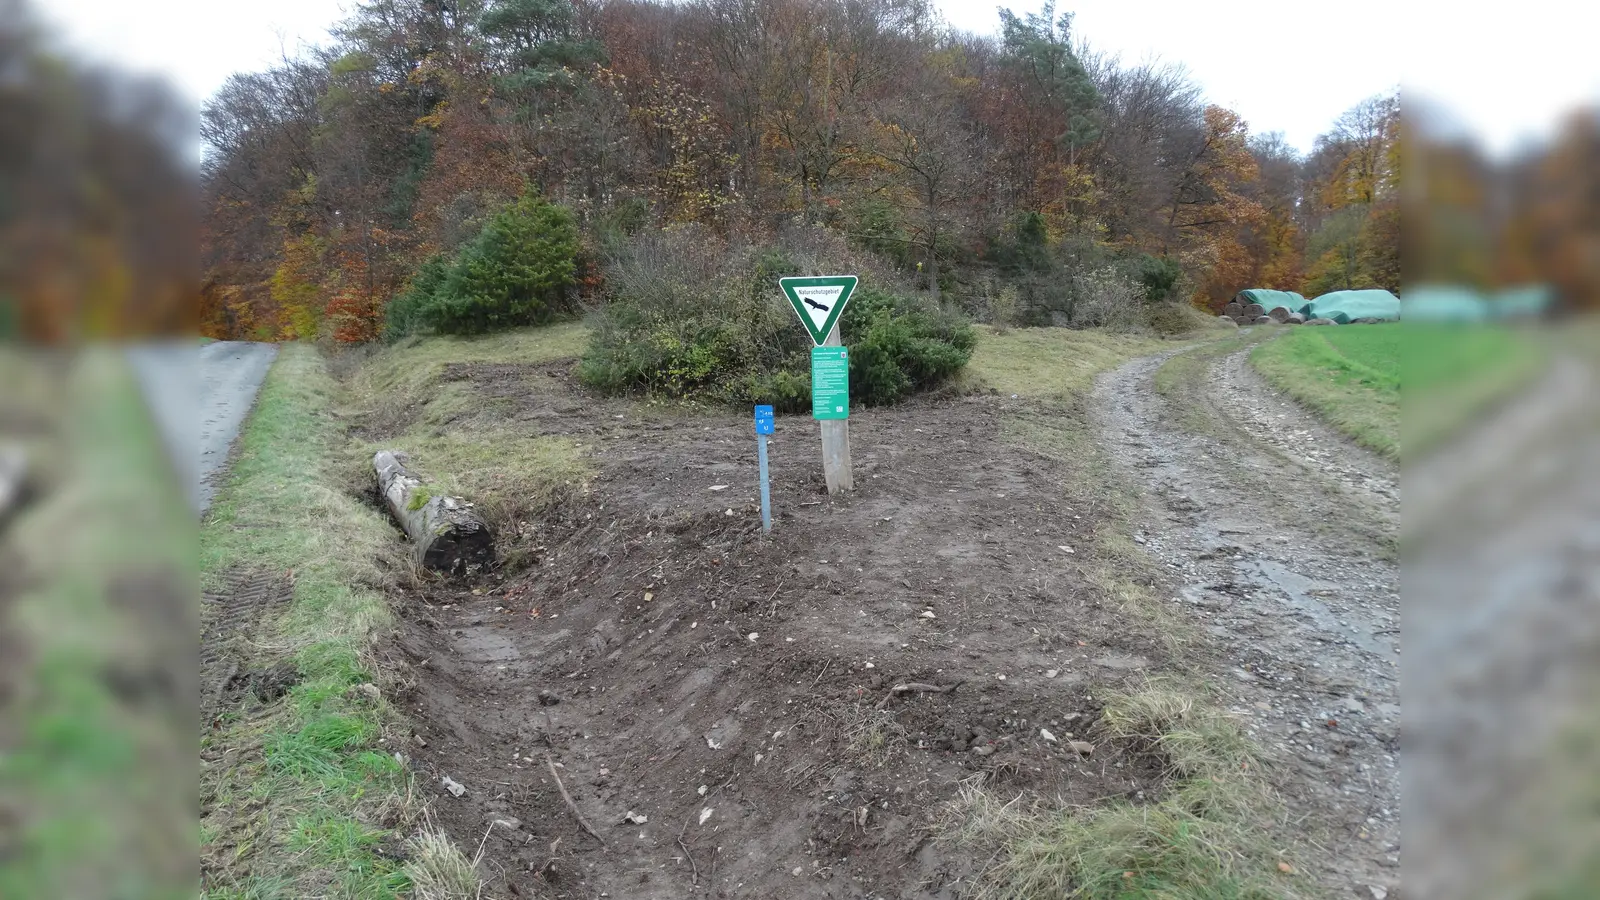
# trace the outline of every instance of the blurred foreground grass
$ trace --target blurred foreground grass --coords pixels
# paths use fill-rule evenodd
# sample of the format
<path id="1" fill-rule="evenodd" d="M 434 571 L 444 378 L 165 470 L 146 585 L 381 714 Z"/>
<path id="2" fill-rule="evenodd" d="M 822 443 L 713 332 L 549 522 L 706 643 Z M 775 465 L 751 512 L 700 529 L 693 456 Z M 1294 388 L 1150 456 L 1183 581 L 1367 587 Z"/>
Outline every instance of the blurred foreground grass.
<path id="1" fill-rule="evenodd" d="M 176 897 L 193 895 L 196 597 L 195 526 L 157 434 L 118 350 L 102 347 L 69 354 L 0 349 L 0 438 L 28 448 L 33 500 L 0 527 L 0 897 Z"/>

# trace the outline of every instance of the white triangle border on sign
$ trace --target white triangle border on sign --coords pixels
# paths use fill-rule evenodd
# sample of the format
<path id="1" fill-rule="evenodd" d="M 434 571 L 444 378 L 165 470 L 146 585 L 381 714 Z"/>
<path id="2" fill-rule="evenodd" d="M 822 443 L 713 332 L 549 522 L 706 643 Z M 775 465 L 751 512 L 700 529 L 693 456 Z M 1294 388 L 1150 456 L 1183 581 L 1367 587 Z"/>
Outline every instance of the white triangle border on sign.
<path id="1" fill-rule="evenodd" d="M 859 285 L 859 277 L 854 275 L 827 275 L 823 276 L 789 276 L 778 279 L 785 298 L 817 346 L 824 345 L 830 332 L 837 326 L 843 312 Z M 819 321 L 812 309 L 806 308 L 804 299 L 797 291 L 807 288 L 829 288 L 835 290 L 834 299 Z"/>

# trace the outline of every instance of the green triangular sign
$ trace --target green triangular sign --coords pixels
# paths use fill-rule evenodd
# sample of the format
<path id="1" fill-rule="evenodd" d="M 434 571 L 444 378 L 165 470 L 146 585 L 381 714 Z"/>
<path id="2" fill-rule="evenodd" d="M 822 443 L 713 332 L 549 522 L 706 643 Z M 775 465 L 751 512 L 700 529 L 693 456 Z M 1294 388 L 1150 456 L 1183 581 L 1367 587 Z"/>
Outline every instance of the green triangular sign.
<path id="1" fill-rule="evenodd" d="M 856 275 L 840 276 L 794 277 L 780 278 L 780 285 L 802 323 L 813 338 L 815 345 L 822 345 L 838 320 L 858 283 Z"/>

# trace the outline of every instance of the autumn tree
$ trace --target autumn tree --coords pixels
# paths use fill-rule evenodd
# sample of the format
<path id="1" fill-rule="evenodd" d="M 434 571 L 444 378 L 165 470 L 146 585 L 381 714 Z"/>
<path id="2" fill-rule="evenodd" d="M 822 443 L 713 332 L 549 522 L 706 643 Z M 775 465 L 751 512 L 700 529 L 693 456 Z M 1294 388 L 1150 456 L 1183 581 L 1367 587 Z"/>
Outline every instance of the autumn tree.
<path id="1" fill-rule="evenodd" d="M 980 306 L 996 279 L 1016 281 L 1030 307 L 1055 311 L 1074 275 L 1111 266 L 1137 280 L 1153 272 L 1147 297 L 1171 297 L 1177 285 L 1199 285 L 1211 302 L 1253 282 L 1293 287 L 1305 270 L 1313 285 L 1397 281 L 1398 103 L 1379 97 L 1344 115 L 1304 161 L 1271 140 L 1253 142 L 1236 114 L 1203 104 L 1198 84 L 1178 65 L 1128 64 L 1092 49 L 1056 7 L 1000 13 L 993 36 L 954 33 L 940 23 L 928 0 L 361 0 L 335 29 L 332 44 L 230 82 L 205 105 L 204 232 L 208 319 L 220 333 L 365 340 L 396 295 L 414 296 L 425 259 L 454 259 L 529 182 L 547 199 L 569 208 L 586 235 L 584 290 L 602 290 L 594 267 L 620 235 L 672 223 L 703 225 L 731 244 L 763 240 L 799 221 L 837 231 L 915 277 L 931 293 Z"/>
<path id="2" fill-rule="evenodd" d="M 1041 11 L 1020 16 L 1008 9 L 1000 8 L 1002 67 L 1006 83 L 1004 98 L 1015 111 L 1008 121 L 1016 128 L 1023 168 L 1033 175 L 1019 200 L 1028 208 L 1046 212 L 1059 229 L 1079 230 L 1093 178 L 1079 160 L 1086 148 L 1100 137 L 1102 122 L 1101 95 L 1072 48 L 1072 13 L 1056 14 L 1054 0 L 1047 0 Z"/>
<path id="3" fill-rule="evenodd" d="M 1314 230 L 1308 242 L 1306 288 L 1313 292 L 1371 287 L 1399 290 L 1399 198 L 1400 106 L 1396 94 L 1366 99 L 1341 115 L 1329 132 L 1320 136 L 1308 165 L 1307 198 Z"/>
<path id="4" fill-rule="evenodd" d="M 1260 203 L 1250 196 L 1260 171 L 1249 150 L 1247 125 L 1235 112 L 1213 105 L 1205 108 L 1201 129 L 1195 134 L 1165 211 L 1166 223 L 1160 254 L 1179 253 L 1192 269 L 1205 274 L 1204 295 L 1213 308 L 1218 308 L 1240 289 L 1248 286 L 1250 260 L 1240 238 L 1241 228 L 1259 223 L 1263 213 Z"/>
<path id="5" fill-rule="evenodd" d="M 911 239 L 920 257 L 917 265 L 935 299 L 940 296 L 940 256 L 948 253 L 947 244 L 954 238 L 962 219 L 960 205 L 967 199 L 974 184 L 978 147 L 961 106 L 957 87 L 945 74 L 930 67 L 918 73 L 915 86 L 904 94 L 880 104 L 876 111 L 873 140 L 874 153 L 894 172 L 893 186 L 911 226 Z"/>
<path id="6" fill-rule="evenodd" d="M 1249 147 L 1259 172 L 1253 195 L 1262 210 L 1260 218 L 1244 229 L 1241 238 L 1250 258 L 1249 284 L 1272 289 L 1299 291 L 1303 277 L 1304 239 L 1298 220 L 1301 180 L 1301 161 L 1298 153 L 1289 146 L 1279 131 L 1251 138 Z"/>

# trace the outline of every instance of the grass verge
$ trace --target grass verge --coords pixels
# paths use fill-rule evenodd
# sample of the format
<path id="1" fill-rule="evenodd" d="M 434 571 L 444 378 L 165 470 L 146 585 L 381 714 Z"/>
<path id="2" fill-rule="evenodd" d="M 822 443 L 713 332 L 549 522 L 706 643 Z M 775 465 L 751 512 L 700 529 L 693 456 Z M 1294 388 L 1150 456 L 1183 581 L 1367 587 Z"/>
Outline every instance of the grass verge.
<path id="1" fill-rule="evenodd" d="M 363 361 L 350 381 L 363 412 L 369 417 L 399 413 L 406 420 L 425 420 L 434 425 L 448 424 L 453 416 L 469 411 L 471 396 L 462 392 L 459 385 L 445 385 L 441 392 L 441 380 L 449 367 L 465 365 L 537 365 L 580 356 L 587 345 L 589 330 L 581 323 L 575 322 L 519 329 L 478 337 L 436 336 L 412 336 L 384 348 Z M 429 407 L 426 416 L 417 416 L 418 407 Z"/>
<path id="2" fill-rule="evenodd" d="M 281 575 L 293 581 L 293 601 L 279 621 L 263 623 L 255 636 L 258 666 L 289 660 L 300 677 L 285 699 L 250 720 L 234 718 L 202 739 L 202 884 L 206 896 L 215 898 L 292 896 L 391 897 L 419 888 L 419 857 L 393 851 L 400 837 L 418 829 L 422 810 L 405 767 L 383 744 L 400 719 L 379 693 L 359 687 L 380 680 L 369 653 L 375 638 L 392 620 L 383 596 L 401 551 L 392 528 L 379 513 L 339 486 L 333 457 L 342 427 L 331 413 L 337 387 L 313 347 L 288 344 L 282 351 L 263 385 L 228 479 L 200 532 L 202 581 L 220 591 L 234 573 L 260 571 Z"/>
<path id="3" fill-rule="evenodd" d="M 1012 900 L 1079 898 L 1086 900 L 1286 900 L 1304 895 L 1294 868 L 1272 844 L 1270 822 L 1282 820 L 1277 801 L 1256 773 L 1260 764 L 1253 745 L 1230 718 L 1193 698 L 1197 689 L 1154 683 L 1140 691 L 1110 698 L 1095 729 L 1100 740 L 1158 757 L 1173 776 L 1162 796 L 1143 803 L 1118 800 L 1092 807 L 1061 809 L 1040 798 L 1019 797 L 1007 803 L 977 783 L 969 783 L 952 806 L 944 839 L 993 848 L 993 862 L 980 878 L 976 897 Z"/>
<path id="4" fill-rule="evenodd" d="M 21 510 L 0 524 L 0 897 L 181 897 L 193 894 L 193 698 L 182 689 L 193 676 L 195 567 L 193 518 L 139 392 L 119 352 L 109 348 L 35 353 L 0 345 L 0 444 L 16 434 L 29 459 L 34 489 Z"/>
<path id="5" fill-rule="evenodd" d="M 1402 349 L 1407 345 L 1408 326 L 1400 324 L 1298 328 L 1256 348 L 1250 355 L 1251 364 L 1274 386 L 1315 412 L 1354 441 L 1393 461 L 1400 458 L 1400 373 Z"/>
<path id="6" fill-rule="evenodd" d="M 961 377 L 965 387 L 988 387 L 1000 393 L 1028 398 L 1060 400 L 1085 394 L 1091 389 L 1094 376 L 1134 358 L 1181 346 L 1169 340 L 1091 330 L 1073 330 L 1061 328 L 1017 329 L 999 333 L 987 326 L 977 326 L 978 342 L 972 358 Z"/>
<path id="7" fill-rule="evenodd" d="M 467 381 L 448 380 L 449 367 L 459 365 L 530 367 L 578 357 L 586 344 L 587 331 L 581 324 L 565 324 L 476 338 L 434 337 L 410 338 L 363 361 L 346 380 L 348 411 L 353 420 L 373 425 L 369 435 L 345 447 L 343 466 L 348 480 L 366 480 L 373 452 L 387 448 L 407 451 L 416 475 L 440 491 L 468 498 L 498 533 L 508 535 L 572 492 L 581 491 L 593 472 L 583 443 L 566 436 L 533 434 L 514 422 L 516 398 L 489 396 Z M 521 369 L 503 376 L 519 379 L 528 397 L 550 389 L 550 375 Z"/>

